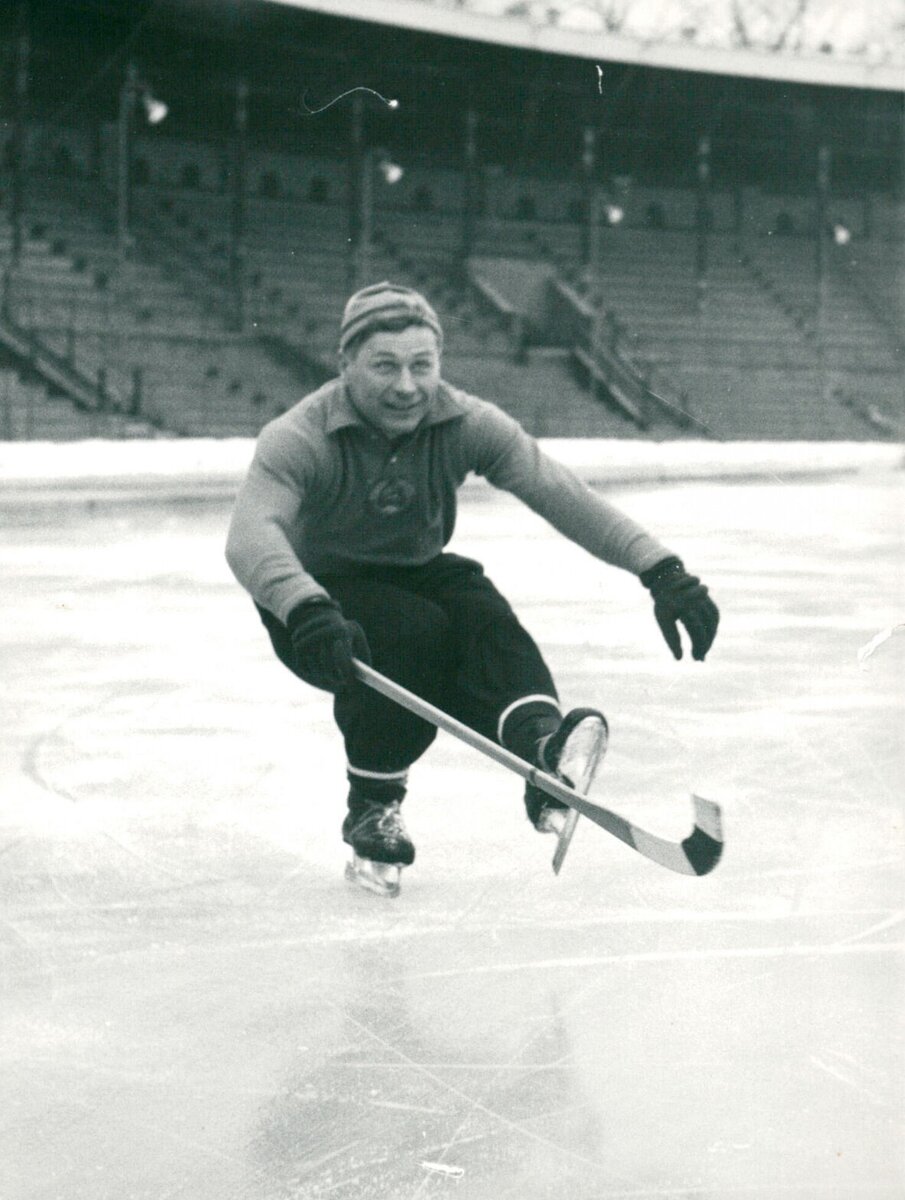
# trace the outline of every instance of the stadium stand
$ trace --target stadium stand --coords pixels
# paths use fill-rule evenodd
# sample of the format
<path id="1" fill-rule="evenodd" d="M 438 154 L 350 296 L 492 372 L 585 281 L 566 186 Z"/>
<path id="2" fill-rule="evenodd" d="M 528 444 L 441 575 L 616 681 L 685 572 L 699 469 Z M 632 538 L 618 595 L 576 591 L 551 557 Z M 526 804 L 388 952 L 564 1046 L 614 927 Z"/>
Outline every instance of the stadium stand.
<path id="1" fill-rule="evenodd" d="M 905 421 L 901 178 L 901 113 L 859 90 L 824 97 L 720 79 L 722 131 L 711 138 L 718 179 L 703 193 L 694 178 L 699 115 L 713 102 L 705 77 L 612 64 L 621 101 L 612 111 L 573 87 L 566 57 L 547 55 L 537 79 L 556 111 L 519 96 L 519 50 L 482 48 L 490 91 L 473 89 L 469 47 L 426 38 L 395 62 L 408 116 L 395 128 L 375 91 L 369 109 L 331 102 L 315 122 L 291 72 L 261 79 L 268 44 L 250 48 L 243 167 L 234 119 L 236 27 L 211 13 L 211 31 L 174 8 L 147 15 L 156 35 L 135 43 L 175 95 L 165 133 L 124 116 L 120 44 L 129 22 L 109 0 L 71 0 L 90 73 L 73 74 L 68 35 L 49 0 L 35 0 L 30 9 L 43 39 L 23 177 L 10 132 L 0 146 L 0 257 L 4 346 L 30 413 L 67 392 L 79 427 L 116 420 L 119 434 L 250 434 L 335 370 L 336 327 L 351 287 L 388 277 L 426 291 L 446 328 L 445 371 L 451 380 L 499 402 L 536 433 L 566 436 L 865 439 L 898 437 Z M 256 37 L 294 38 L 311 79 L 319 55 L 334 67 L 416 35 L 252 2 Z M 837 141 L 818 273 L 814 165 L 821 104 L 831 116 L 826 137 Z M 463 103 L 476 105 L 477 151 L 469 174 L 463 154 Z M 24 241 L 12 255 L 15 184 L 24 198 Z M 390 152 L 404 164 L 400 179 L 365 176 Z M 124 255 L 116 214 L 127 177 L 129 244 Z M 610 215 L 590 230 L 588 183 Z M 882 135 L 884 150 L 856 145 L 867 129 Z M 422 87 L 442 66 L 450 93 Z M 598 158 L 581 159 L 582 136 L 591 130 Z M 18 415 L 5 425 L 10 437 L 26 426 Z M 40 376 L 52 393 L 28 392 Z M 541 60 L 524 61 L 526 79 Z"/>
<path id="2" fill-rule="evenodd" d="M 94 415 L 75 408 L 67 398 L 50 395 L 46 386 L 39 382 L 25 382 L 17 371 L 9 368 L 0 368 L 0 441 L 41 440 L 64 441 L 97 436 L 102 432 L 107 436 L 115 433 L 108 423 L 100 423 Z"/>
<path id="3" fill-rule="evenodd" d="M 830 261 L 817 324 L 812 242 L 802 238 L 710 233 L 705 291 L 694 286 L 695 232 L 625 226 L 601 229 L 599 262 L 592 276 L 582 267 L 579 224 L 493 219 L 480 224 L 475 246 L 479 289 L 458 271 L 459 223 L 456 213 L 411 213 L 390 208 L 377 212 L 367 278 L 389 277 L 425 290 L 434 299 L 447 330 L 447 374 L 455 383 L 494 397 L 535 432 L 551 430 L 565 436 L 633 436 L 641 430 L 678 435 L 682 421 L 631 419 L 617 402 L 602 407 L 568 364 L 575 359 L 549 319 L 532 318 L 495 283 L 494 265 L 521 258 L 554 266 L 558 278 L 618 329 L 622 363 L 646 380 L 668 381 L 689 400 L 678 407 L 715 437 L 796 437 L 817 427 L 825 437 L 877 437 L 896 427 L 901 395 L 901 347 L 883 314 L 896 287 L 897 267 L 879 247 L 859 248 L 860 262 Z M 172 433 L 249 434 L 333 370 L 336 324 L 351 283 L 344 206 L 258 197 L 248 200 L 245 267 L 247 335 L 229 333 L 228 198 L 197 190 L 136 187 L 135 255 L 121 264 L 109 220 L 88 194 L 90 186 L 43 177 L 33 188 L 29 238 L 17 269 L 6 271 L 5 304 L 17 323 L 107 392 L 112 407 Z M 527 344 L 517 346 L 512 317 L 523 317 Z M 662 202 L 674 215 L 681 212 L 675 188 Z M 867 375 L 871 400 L 857 403 Z M 613 401 L 603 377 L 595 393 Z M 865 418 L 870 407 L 884 419 Z"/>
<path id="4" fill-rule="evenodd" d="M 132 418 L 131 430 L 138 434 L 155 428 L 168 433 L 222 436 L 256 434 L 262 424 L 295 401 L 312 382 L 304 374 L 276 361 L 254 337 L 230 335 L 205 285 L 190 291 L 162 265 L 138 255 L 120 263 L 115 239 L 102 213 L 92 209 L 87 185 L 62 187 L 59 180 L 46 178 L 36 181 L 30 228 L 18 265 L 5 272 L 5 309 L 14 326 L 29 333 L 72 367 L 98 391 L 99 405 Z M 8 246 L 11 233 L 7 222 L 0 235 Z M 131 426 L 120 421 L 120 434 Z"/>
<path id="5" fill-rule="evenodd" d="M 563 356 L 539 351 L 531 362 L 513 363 L 513 342 L 502 321 L 453 279 L 450 265 L 456 233 L 452 220 L 428 216 L 408 225 L 402 213 L 380 225 L 367 265 L 369 279 L 387 278 L 426 290 L 437 308 L 446 329 L 445 373 L 451 382 L 480 394 L 490 395 L 534 432 L 550 429 L 571 431 L 570 436 L 628 436 L 638 431 L 618 414 L 595 403 L 568 372 Z M 246 250 L 247 305 L 248 319 L 257 330 L 303 356 L 326 376 L 334 369 L 338 323 L 350 285 L 346 235 L 347 219 L 342 207 L 255 198 L 248 202 Z M 143 200 L 163 216 L 172 237 L 206 247 L 206 273 L 214 289 L 223 293 L 223 248 L 216 235 L 226 225 L 228 201 L 221 197 L 150 190 Z M 405 238 L 404 251 L 393 237 Z"/>

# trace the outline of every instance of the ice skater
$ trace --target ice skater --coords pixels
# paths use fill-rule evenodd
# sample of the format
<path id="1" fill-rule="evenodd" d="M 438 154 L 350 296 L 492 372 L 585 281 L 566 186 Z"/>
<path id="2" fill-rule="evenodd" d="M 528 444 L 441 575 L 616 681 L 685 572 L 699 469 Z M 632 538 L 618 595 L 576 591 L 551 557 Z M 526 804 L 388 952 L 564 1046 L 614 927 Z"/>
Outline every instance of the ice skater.
<path id="1" fill-rule="evenodd" d="M 600 757 L 607 737 L 607 719 L 594 707 L 562 712 L 553 678 L 537 646 L 478 561 L 445 551 L 455 526 L 457 490 L 471 471 L 513 494 L 567 537 L 600 560 L 635 574 L 652 595 L 656 620 L 675 659 L 683 657 L 679 623 L 688 632 L 693 659 L 704 660 L 716 634 L 719 613 L 704 584 L 686 571 L 679 557 L 545 453 L 517 422 L 494 405 L 451 386 L 440 376 L 444 333 L 432 305 L 417 291 L 385 282 L 356 291 L 344 308 L 339 337 L 339 375 L 264 427 L 234 508 L 226 556 L 237 579 L 253 598 L 279 660 L 304 682 L 333 694 L 334 718 L 344 740 L 349 791 L 342 836 L 353 852 L 353 877 L 370 889 L 396 895 L 400 871 L 416 854 L 401 815 L 409 768 L 433 742 L 437 728 L 364 685 L 354 674 L 355 657 L 539 768 L 571 782 Z M 529 783 L 524 798 L 527 816 L 538 831 L 560 831 L 563 805 Z"/>

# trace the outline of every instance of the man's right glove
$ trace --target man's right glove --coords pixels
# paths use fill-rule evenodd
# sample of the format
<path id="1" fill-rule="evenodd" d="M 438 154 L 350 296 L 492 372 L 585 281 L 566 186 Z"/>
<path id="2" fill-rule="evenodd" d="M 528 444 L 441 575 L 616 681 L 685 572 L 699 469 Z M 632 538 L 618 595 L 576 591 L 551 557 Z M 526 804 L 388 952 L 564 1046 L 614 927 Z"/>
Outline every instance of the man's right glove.
<path id="1" fill-rule="evenodd" d="M 665 559 L 640 575 L 641 583 L 649 589 L 654 600 L 654 613 L 661 631 L 673 655 L 677 660 L 682 658 L 682 647 L 677 622 L 682 622 L 691 639 L 692 657 L 698 661 L 703 661 L 715 638 L 719 620 L 719 610 L 709 595 L 707 587 L 698 578 L 687 573 L 681 560 L 674 556 Z"/>
<path id="2" fill-rule="evenodd" d="M 356 622 L 346 620 L 339 605 L 330 597 L 318 596 L 296 606 L 289 615 L 287 623 L 293 646 L 296 673 L 306 682 L 317 688 L 333 693 L 342 691 L 351 686 L 355 679 L 352 658 L 356 657 L 370 664 L 370 652 L 364 632 Z"/>

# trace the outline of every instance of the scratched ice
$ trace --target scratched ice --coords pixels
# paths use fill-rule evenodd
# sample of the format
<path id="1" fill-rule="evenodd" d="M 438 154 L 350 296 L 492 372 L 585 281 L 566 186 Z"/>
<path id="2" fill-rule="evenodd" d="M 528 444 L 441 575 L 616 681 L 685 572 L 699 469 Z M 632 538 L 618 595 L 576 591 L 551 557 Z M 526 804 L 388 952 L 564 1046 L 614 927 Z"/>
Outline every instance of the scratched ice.
<path id="1" fill-rule="evenodd" d="M 902 1146 L 902 636 L 888 637 L 862 662 L 858 650 L 902 622 L 902 477 L 881 476 L 828 482 L 641 487 L 611 493 L 706 576 L 725 613 L 717 648 L 707 665 L 671 662 L 637 582 L 594 563 L 509 499 L 474 493 L 464 504 L 455 548 L 479 556 L 545 648 L 566 702 L 599 704 L 612 719 L 612 748 L 596 788 L 609 805 L 667 837 L 685 836 L 692 789 L 723 803 L 728 851 L 716 873 L 700 881 L 667 874 L 583 822 L 559 879 L 549 869 L 551 846 L 527 827 L 515 779 L 444 736 L 413 771 L 407 819 L 419 852 L 395 903 L 357 892 L 342 881 L 343 764 L 325 697 L 302 688 L 274 662 L 249 604 L 228 577 L 221 555 L 226 509 L 217 505 L 56 510 L 8 520 L 0 556 L 3 670 L 0 863 L 4 901 L 4 995 L 0 1018 L 0 1154 L 3 1200 L 423 1200 L 454 1194 L 460 1199 L 892 1200 L 905 1194 Z"/>

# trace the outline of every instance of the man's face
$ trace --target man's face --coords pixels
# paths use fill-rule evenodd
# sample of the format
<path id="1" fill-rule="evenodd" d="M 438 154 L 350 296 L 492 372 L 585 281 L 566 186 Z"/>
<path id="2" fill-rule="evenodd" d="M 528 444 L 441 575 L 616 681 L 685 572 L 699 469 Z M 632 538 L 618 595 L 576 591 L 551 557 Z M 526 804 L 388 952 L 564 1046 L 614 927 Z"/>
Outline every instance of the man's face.
<path id="1" fill-rule="evenodd" d="M 367 339 L 354 356 L 341 355 L 342 372 L 352 403 L 362 417 L 391 439 L 413 432 L 433 404 L 440 378 L 440 355 L 437 337 L 433 330 L 425 326 L 411 326 L 399 332 L 377 332 Z"/>

